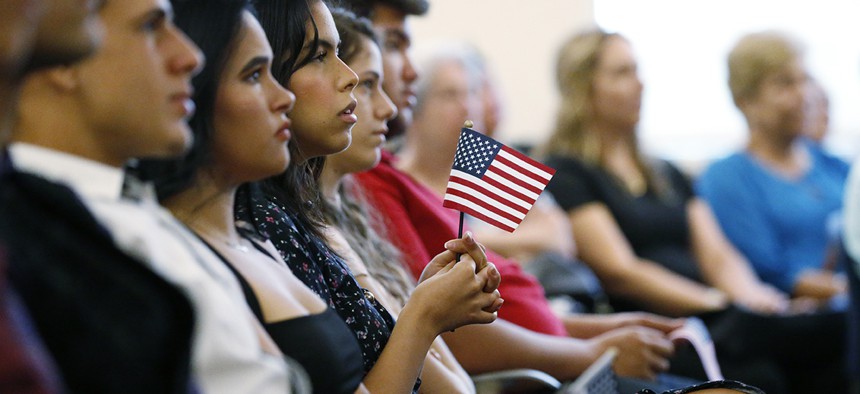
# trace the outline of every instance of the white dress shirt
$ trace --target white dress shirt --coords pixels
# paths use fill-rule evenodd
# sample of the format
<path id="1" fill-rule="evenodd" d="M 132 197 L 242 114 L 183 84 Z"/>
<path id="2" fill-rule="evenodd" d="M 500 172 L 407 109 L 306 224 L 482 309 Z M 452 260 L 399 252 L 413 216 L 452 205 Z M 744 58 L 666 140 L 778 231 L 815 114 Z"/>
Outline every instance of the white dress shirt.
<path id="1" fill-rule="evenodd" d="M 99 222 L 109 231 L 118 247 L 130 255 L 150 265 L 152 269 L 183 290 L 193 305 L 196 313 L 192 354 L 192 372 L 196 382 L 204 393 L 244 394 L 249 393 L 286 393 L 289 389 L 286 364 L 282 357 L 265 353 L 261 347 L 254 317 L 245 303 L 241 288 L 234 276 L 218 257 L 183 225 L 156 202 L 151 187 L 138 202 L 122 197 L 123 171 L 117 168 L 72 155 L 28 144 L 13 143 L 8 150 L 15 170 L 40 176 L 48 180 L 63 184 L 75 191 Z"/>

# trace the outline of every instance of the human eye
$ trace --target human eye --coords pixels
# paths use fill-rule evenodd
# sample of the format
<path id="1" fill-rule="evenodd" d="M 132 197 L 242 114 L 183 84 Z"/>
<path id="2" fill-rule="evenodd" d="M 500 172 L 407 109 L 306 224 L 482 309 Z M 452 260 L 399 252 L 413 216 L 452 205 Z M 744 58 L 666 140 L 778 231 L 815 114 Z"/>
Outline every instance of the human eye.
<path id="1" fill-rule="evenodd" d="M 360 81 L 360 86 L 361 86 L 369 90 L 372 90 L 376 85 L 376 80 L 372 78 L 370 78 L 362 81 Z"/>
<path id="2" fill-rule="evenodd" d="M 252 71 L 245 77 L 246 81 L 254 83 L 258 83 L 261 79 L 263 74 L 263 70 L 261 69 L 257 69 Z"/>
<path id="3" fill-rule="evenodd" d="M 384 42 L 383 46 L 386 50 L 391 51 L 395 51 L 399 50 L 401 46 L 401 42 L 399 39 L 395 38 L 387 38 Z"/>
<path id="4" fill-rule="evenodd" d="M 141 30 L 148 32 L 153 32 L 158 30 L 165 26 L 167 22 L 167 18 L 166 14 L 162 13 L 155 13 L 149 17 L 144 20 L 141 25 Z"/>
<path id="5" fill-rule="evenodd" d="M 328 51 L 326 50 L 320 50 L 312 59 L 312 61 L 321 62 L 323 62 L 328 55 Z"/>

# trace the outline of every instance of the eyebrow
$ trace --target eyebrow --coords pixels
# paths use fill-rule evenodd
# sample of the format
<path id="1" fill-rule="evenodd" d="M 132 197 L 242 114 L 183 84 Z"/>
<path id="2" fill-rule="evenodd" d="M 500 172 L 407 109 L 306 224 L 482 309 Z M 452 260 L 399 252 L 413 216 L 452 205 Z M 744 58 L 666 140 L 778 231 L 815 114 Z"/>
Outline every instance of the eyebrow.
<path id="1" fill-rule="evenodd" d="M 318 39 L 317 42 L 317 46 L 329 50 L 333 50 L 337 48 L 337 45 L 334 45 L 333 43 L 326 39 Z M 309 41 L 303 46 L 302 51 L 307 50 L 313 45 L 313 41 Z"/>
<path id="2" fill-rule="evenodd" d="M 240 74 L 243 75 L 255 68 L 259 66 L 268 64 L 272 60 L 266 56 L 257 56 L 248 61 L 242 69 L 241 68 Z"/>
<path id="3" fill-rule="evenodd" d="M 380 79 L 380 75 L 378 72 L 374 71 L 367 71 L 363 73 L 362 72 L 363 76 L 359 79 L 368 79 L 372 78 L 376 79 Z"/>
<path id="4" fill-rule="evenodd" d="M 329 41 L 324 39 L 320 39 L 318 42 L 318 45 L 323 48 L 330 50 L 335 50 L 338 46 Z"/>
<path id="5" fill-rule="evenodd" d="M 172 13 L 172 9 L 168 8 L 155 8 L 140 16 L 137 20 L 138 25 L 146 23 L 150 21 L 154 21 L 172 19 L 173 15 Z"/>

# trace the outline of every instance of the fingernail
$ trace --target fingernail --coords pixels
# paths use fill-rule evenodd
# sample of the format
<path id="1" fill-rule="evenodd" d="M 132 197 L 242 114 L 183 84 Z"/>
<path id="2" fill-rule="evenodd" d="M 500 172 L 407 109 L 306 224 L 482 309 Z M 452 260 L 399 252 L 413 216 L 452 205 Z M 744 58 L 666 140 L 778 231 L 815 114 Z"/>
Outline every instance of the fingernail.
<path id="1" fill-rule="evenodd" d="M 488 261 L 488 265 L 490 265 L 490 270 L 489 275 L 490 275 L 495 278 L 501 277 L 500 276 L 500 274 L 496 267 L 493 263 L 489 262 Z"/>
<path id="2" fill-rule="evenodd" d="M 453 241 L 447 241 L 444 245 L 444 246 L 446 249 L 450 249 L 452 247 Z"/>
<path id="3" fill-rule="evenodd" d="M 466 233 L 465 240 L 470 243 L 474 243 L 475 242 L 471 231 L 467 231 Z"/>

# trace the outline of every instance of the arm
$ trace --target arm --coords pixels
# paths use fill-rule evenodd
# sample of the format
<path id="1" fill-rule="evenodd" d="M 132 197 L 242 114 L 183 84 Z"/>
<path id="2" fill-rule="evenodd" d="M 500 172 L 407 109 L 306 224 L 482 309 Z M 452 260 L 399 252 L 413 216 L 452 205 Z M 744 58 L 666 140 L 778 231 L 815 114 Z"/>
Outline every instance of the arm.
<path id="1" fill-rule="evenodd" d="M 809 297 L 820 300 L 826 300 L 834 296 L 848 291 L 848 282 L 846 277 L 842 274 L 824 270 L 806 270 L 799 275 L 794 287 L 793 294 L 798 297 Z"/>
<path id="2" fill-rule="evenodd" d="M 580 251 L 580 256 L 594 271 L 608 293 L 618 297 L 637 300 L 658 313 L 676 316 L 682 316 L 720 309 L 726 307 L 727 301 L 724 292 L 701 285 L 671 272 L 654 262 L 638 258 L 633 251 L 608 209 L 601 203 L 592 202 L 570 211 L 571 224 L 575 230 L 574 235 Z"/>
<path id="3" fill-rule="evenodd" d="M 659 331 L 641 327 L 622 328 L 588 340 L 539 334 L 502 320 L 498 320 L 492 324 L 467 326 L 442 335 L 458 360 L 469 373 L 474 374 L 521 368 L 536 369 L 545 372 L 562 381 L 575 379 L 593 362 L 610 347 L 615 347 L 620 351 L 613 367 L 618 375 L 642 378 L 652 378 L 656 372 L 665 370 L 668 366 L 667 358 L 674 350 L 672 343 Z"/>
<path id="4" fill-rule="evenodd" d="M 726 293 L 733 301 L 758 311 L 772 313 L 784 311 L 788 308 L 788 296 L 780 291 L 761 282 L 743 257 L 724 236 L 709 207 L 704 201 L 694 198 L 687 206 L 689 226 L 691 230 L 692 246 L 705 281 Z"/>
<path id="5" fill-rule="evenodd" d="M 436 256 L 428 266 L 445 266 L 436 274 L 420 283 L 403 309 L 388 341 L 377 362 L 365 378 L 363 382 L 366 388 L 372 393 L 398 393 L 409 392 L 422 369 L 425 357 L 434 341 L 440 333 L 469 324 L 489 323 L 495 320 L 496 312 L 501 305 L 498 290 L 488 293 L 483 290 L 491 280 L 488 275 L 491 265 L 487 265 L 476 274 L 477 265 L 470 255 L 474 250 L 455 263 L 456 252 L 446 251 Z"/>
<path id="6" fill-rule="evenodd" d="M 436 393 L 474 393 L 475 389 L 474 385 L 469 377 L 450 352 L 441 337 L 437 337 L 434 341 L 429 352 L 425 355 L 423 368 L 420 374 L 422 381 L 421 392 Z M 356 280 L 366 289 L 370 290 L 389 312 L 397 319 L 403 306 L 396 302 L 381 283 L 367 273 L 367 269 L 364 263 L 343 237 L 338 228 L 330 228 L 326 235 L 329 243 L 347 262 L 351 269 L 356 275 Z M 496 274 L 494 279 L 497 287 L 500 277 Z M 361 271 L 365 275 L 357 275 Z M 424 272 L 429 274 L 430 269 Z"/>
<path id="7" fill-rule="evenodd" d="M 596 314 L 580 314 L 570 315 L 563 317 L 564 323 L 571 337 L 586 339 L 592 338 L 622 327 L 634 327 L 638 326 L 650 328 L 661 332 L 667 334 L 676 329 L 682 327 L 685 322 L 685 319 L 672 319 L 644 312 L 630 312 L 628 313 Z"/>
<path id="8" fill-rule="evenodd" d="M 424 367 L 421 375 L 423 384 L 419 390 L 423 393 L 475 393 L 475 388 L 469 376 L 456 360 L 453 355 L 447 347 L 440 336 L 434 343 L 425 360 Z"/>

